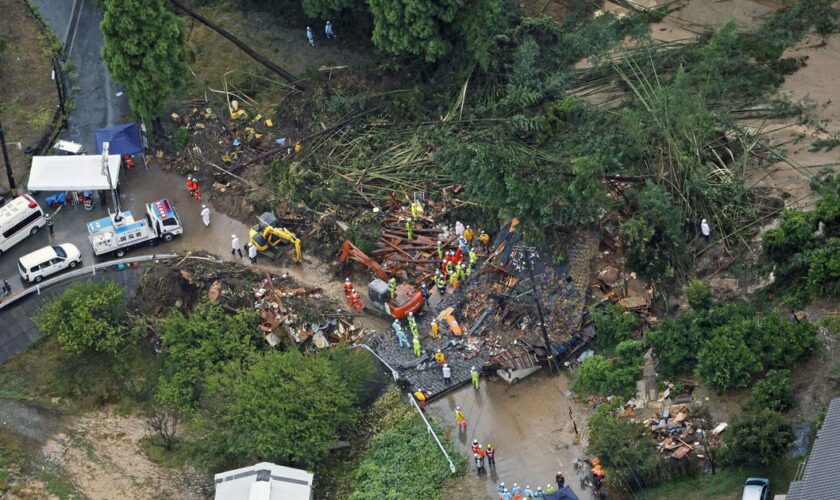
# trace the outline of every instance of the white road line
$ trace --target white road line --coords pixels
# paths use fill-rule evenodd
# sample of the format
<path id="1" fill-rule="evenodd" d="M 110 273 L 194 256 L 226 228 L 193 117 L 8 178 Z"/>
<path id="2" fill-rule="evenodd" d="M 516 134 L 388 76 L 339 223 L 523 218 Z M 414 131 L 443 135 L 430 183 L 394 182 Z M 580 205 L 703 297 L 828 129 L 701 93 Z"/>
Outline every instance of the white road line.
<path id="1" fill-rule="evenodd" d="M 69 59 L 72 53 L 77 31 L 78 31 L 78 25 L 80 21 L 81 14 L 84 4 L 84 0 L 79 0 L 79 7 L 76 13 L 76 20 L 75 24 L 71 15 L 71 21 L 70 21 L 73 28 L 69 44 L 67 47 L 66 59 Z"/>

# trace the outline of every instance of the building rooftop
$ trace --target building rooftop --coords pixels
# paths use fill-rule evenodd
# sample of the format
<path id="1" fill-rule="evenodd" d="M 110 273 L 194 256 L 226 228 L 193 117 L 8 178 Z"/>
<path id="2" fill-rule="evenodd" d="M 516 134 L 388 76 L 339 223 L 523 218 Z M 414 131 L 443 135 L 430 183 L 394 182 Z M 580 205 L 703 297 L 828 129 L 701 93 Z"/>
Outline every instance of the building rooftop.
<path id="1" fill-rule="evenodd" d="M 251 466 L 224 472 L 215 475 L 215 500 L 311 500 L 314 475 L 302 470 L 277 465 L 272 463 L 263 462 Z"/>
<path id="2" fill-rule="evenodd" d="M 836 398 L 831 401 L 823 424 L 818 433 L 801 478 L 791 482 L 786 500 L 821 500 L 840 499 L 840 474 L 836 474 L 840 467 L 840 398 Z"/>

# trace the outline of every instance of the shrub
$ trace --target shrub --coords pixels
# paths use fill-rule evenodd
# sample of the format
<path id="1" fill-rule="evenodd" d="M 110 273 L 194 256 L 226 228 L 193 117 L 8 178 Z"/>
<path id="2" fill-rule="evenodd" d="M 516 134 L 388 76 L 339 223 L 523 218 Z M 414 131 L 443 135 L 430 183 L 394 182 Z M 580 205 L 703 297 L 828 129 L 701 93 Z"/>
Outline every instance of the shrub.
<path id="1" fill-rule="evenodd" d="M 636 316 L 631 312 L 625 311 L 615 305 L 609 304 L 601 311 L 594 309 L 590 312 L 596 328 L 596 340 L 598 348 L 604 350 L 611 350 L 620 342 L 631 339 L 638 326 L 639 322 Z"/>
<path id="2" fill-rule="evenodd" d="M 756 408 L 763 409 L 768 409 L 781 412 L 785 412 L 793 408 L 794 404 L 793 394 L 791 389 L 790 372 L 787 370 L 770 370 L 763 379 L 758 381 L 753 387 L 750 405 Z"/>
<path id="3" fill-rule="evenodd" d="M 115 353 L 125 345 L 126 341 L 124 320 L 125 308 L 123 290 L 111 281 L 100 282 L 89 280 L 72 284 L 54 301 L 42 307 L 33 320 L 42 332 L 56 335 L 64 351 L 74 355 L 82 355 L 94 353 Z"/>
<path id="4" fill-rule="evenodd" d="M 787 263 L 794 255 L 810 248 L 814 231 L 814 224 L 809 214 L 792 210 L 786 210 L 781 217 L 779 228 L 767 231 L 764 235 L 762 242 L 765 253 L 774 262 L 778 264 Z M 786 273 L 791 271 L 787 269 L 781 269 Z"/>
<path id="5" fill-rule="evenodd" d="M 816 296 L 832 298 L 840 296 L 840 238 L 833 237 L 828 239 L 825 245 L 813 252 L 808 260 L 809 266 L 807 277 L 807 287 L 809 292 Z"/>
<path id="6" fill-rule="evenodd" d="M 763 409 L 756 411 L 744 411 L 734 417 L 724 436 L 724 441 L 726 445 L 723 455 L 724 460 L 730 464 L 740 466 L 765 466 L 773 464 L 787 449 L 794 438 L 793 430 L 789 422 L 779 413 L 770 409 Z"/>
<path id="7" fill-rule="evenodd" d="M 645 337 L 647 342 L 651 346 L 656 357 L 658 370 L 661 375 L 667 377 L 673 377 L 693 371 L 697 360 L 697 354 L 703 342 L 699 329 L 694 326 L 693 314 L 685 314 L 675 318 L 665 318 L 657 329 L 647 332 Z"/>
<path id="8" fill-rule="evenodd" d="M 600 355 L 593 355 L 585 360 L 579 367 L 574 374 L 572 382 L 572 388 L 576 393 L 584 395 L 596 395 L 609 396 L 614 395 L 629 399 L 636 393 L 636 381 L 641 374 L 641 365 L 640 360 L 636 359 L 616 361 L 607 359 Z"/>
<path id="9" fill-rule="evenodd" d="M 758 356 L 752 347 L 747 344 L 747 330 L 752 326 L 749 320 L 741 320 L 735 323 L 719 327 L 714 330 L 710 339 L 705 342 L 698 355 L 697 371 L 707 384 L 718 389 L 726 389 L 736 387 L 746 387 L 750 383 L 752 376 L 759 372 L 762 366 Z"/>
<path id="10" fill-rule="evenodd" d="M 696 278 L 692 278 L 683 287 L 685 293 L 690 307 L 696 311 L 707 310 L 712 304 L 711 290 L 708 284 L 701 280 Z"/>
<path id="11" fill-rule="evenodd" d="M 589 441 L 587 452 L 592 456 L 597 456 L 608 470 L 608 475 L 617 475 L 620 483 L 628 485 L 633 489 L 654 485 L 658 481 L 659 462 L 654 441 L 648 437 L 646 428 L 642 423 L 618 417 L 614 413 L 615 405 L 604 404 L 599 406 L 588 420 L 589 432 Z"/>

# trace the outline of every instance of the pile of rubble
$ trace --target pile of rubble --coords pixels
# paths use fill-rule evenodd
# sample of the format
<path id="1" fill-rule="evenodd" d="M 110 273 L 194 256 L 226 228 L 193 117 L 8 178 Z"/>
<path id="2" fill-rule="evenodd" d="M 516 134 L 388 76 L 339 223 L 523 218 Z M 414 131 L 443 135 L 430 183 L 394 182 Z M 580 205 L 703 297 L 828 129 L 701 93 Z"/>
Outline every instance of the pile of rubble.
<path id="1" fill-rule="evenodd" d="M 364 336 L 365 331 L 353 325 L 351 314 L 337 308 L 332 308 L 330 304 L 322 300 L 321 289 L 307 289 L 290 282 L 287 276 L 277 278 L 266 272 L 266 277 L 258 287 L 254 288 L 254 307 L 261 320 L 260 328 L 267 342 L 273 347 L 279 345 L 285 337 L 291 344 L 303 349 L 313 348 L 321 349 L 345 342 L 356 342 Z M 281 284 L 288 281 L 288 287 Z"/>

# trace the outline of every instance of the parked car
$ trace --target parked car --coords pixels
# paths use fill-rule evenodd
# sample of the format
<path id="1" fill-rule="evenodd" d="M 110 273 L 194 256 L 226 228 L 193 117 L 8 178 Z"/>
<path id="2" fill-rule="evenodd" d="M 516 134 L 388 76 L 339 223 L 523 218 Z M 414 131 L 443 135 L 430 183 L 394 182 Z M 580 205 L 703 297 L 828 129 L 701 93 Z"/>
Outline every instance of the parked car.
<path id="1" fill-rule="evenodd" d="M 767 500 L 769 497 L 769 492 L 770 482 L 768 479 L 760 478 L 748 478 L 745 483 L 742 495 L 742 500 Z"/>
<path id="2" fill-rule="evenodd" d="M 5 204 L 0 210 L 0 255 L 7 250 L 27 237 L 36 234 L 40 228 L 47 224 L 43 210 L 31 196 L 25 194 L 19 196 Z"/>
<path id="3" fill-rule="evenodd" d="M 58 245 L 45 247 L 23 256 L 19 259 L 18 266 L 21 277 L 24 281 L 39 283 L 45 278 L 65 269 L 70 268 L 75 268 L 81 261 L 81 254 L 78 248 L 74 245 L 69 243 Z"/>

